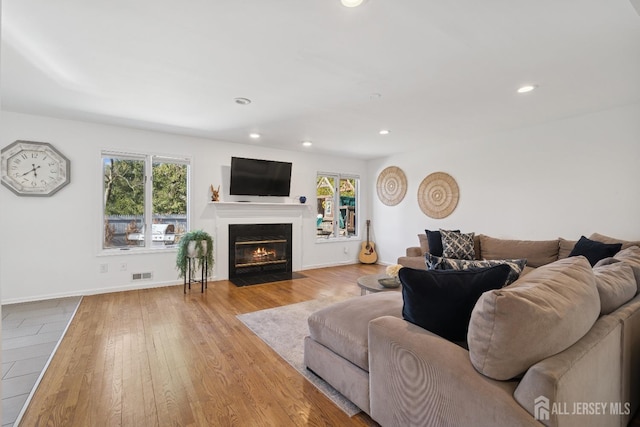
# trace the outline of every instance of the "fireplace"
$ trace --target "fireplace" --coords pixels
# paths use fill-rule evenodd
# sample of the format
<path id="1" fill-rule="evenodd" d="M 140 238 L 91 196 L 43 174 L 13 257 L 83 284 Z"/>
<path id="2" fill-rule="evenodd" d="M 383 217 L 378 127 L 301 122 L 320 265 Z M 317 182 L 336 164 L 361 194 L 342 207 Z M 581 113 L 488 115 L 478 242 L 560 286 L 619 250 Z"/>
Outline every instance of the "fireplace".
<path id="1" fill-rule="evenodd" d="M 229 280 L 238 286 L 243 286 L 282 280 L 292 279 L 292 223 L 283 224 L 229 224 Z"/>

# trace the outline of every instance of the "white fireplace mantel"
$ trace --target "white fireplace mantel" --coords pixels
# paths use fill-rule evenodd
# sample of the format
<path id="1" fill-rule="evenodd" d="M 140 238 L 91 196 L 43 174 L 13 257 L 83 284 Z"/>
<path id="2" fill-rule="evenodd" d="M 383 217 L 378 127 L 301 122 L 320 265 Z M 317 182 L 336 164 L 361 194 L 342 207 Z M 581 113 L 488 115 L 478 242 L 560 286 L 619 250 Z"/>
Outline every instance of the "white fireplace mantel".
<path id="1" fill-rule="evenodd" d="M 310 205 L 298 203 L 269 203 L 247 202 L 209 202 L 209 206 L 213 207 L 216 217 L 221 217 L 266 216 L 276 214 L 282 214 L 287 215 L 288 212 L 298 215 L 302 215 L 306 211 L 310 211 Z"/>
<path id="2" fill-rule="evenodd" d="M 209 202 L 208 205 L 213 211 L 215 223 L 214 247 L 215 267 L 215 278 L 219 280 L 228 279 L 229 271 L 229 234 L 228 230 L 230 224 L 286 223 L 292 223 L 292 271 L 298 271 L 302 269 L 303 225 L 303 216 L 311 214 L 311 206 L 299 203 L 267 203 L 245 202 Z"/>

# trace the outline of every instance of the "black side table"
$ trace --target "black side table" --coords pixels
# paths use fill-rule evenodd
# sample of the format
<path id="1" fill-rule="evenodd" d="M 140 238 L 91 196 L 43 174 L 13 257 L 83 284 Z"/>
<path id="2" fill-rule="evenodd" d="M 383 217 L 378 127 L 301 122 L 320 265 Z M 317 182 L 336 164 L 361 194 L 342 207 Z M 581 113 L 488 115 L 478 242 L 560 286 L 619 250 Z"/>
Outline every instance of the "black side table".
<path id="1" fill-rule="evenodd" d="M 184 278 L 184 292 L 186 295 L 187 285 L 190 291 L 191 289 L 191 283 L 201 283 L 201 292 L 203 293 L 205 288 L 207 288 L 208 274 L 208 265 L 206 257 L 199 258 L 195 258 L 189 257 L 188 260 L 187 271 Z M 192 269 L 197 265 L 197 261 L 199 261 L 201 268 L 201 276 L 200 280 L 193 279 Z"/>

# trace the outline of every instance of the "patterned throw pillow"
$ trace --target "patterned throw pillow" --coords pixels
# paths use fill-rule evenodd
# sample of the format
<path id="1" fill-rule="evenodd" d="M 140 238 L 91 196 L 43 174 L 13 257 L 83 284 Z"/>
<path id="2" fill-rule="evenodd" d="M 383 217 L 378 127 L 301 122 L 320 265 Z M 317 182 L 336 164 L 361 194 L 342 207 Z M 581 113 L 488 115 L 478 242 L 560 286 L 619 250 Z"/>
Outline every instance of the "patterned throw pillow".
<path id="1" fill-rule="evenodd" d="M 491 267 L 496 265 L 507 264 L 510 268 L 510 272 L 503 286 L 507 286 L 517 280 L 526 264 L 526 259 L 485 260 L 469 260 L 453 259 L 434 256 L 434 255 L 427 253 L 426 256 L 426 264 L 428 270 L 464 270 Z"/>
<path id="2" fill-rule="evenodd" d="M 440 229 L 442 239 L 443 253 L 443 257 L 448 258 L 471 260 L 475 259 L 474 242 L 474 233 L 466 233 L 468 234 L 454 232 Z"/>

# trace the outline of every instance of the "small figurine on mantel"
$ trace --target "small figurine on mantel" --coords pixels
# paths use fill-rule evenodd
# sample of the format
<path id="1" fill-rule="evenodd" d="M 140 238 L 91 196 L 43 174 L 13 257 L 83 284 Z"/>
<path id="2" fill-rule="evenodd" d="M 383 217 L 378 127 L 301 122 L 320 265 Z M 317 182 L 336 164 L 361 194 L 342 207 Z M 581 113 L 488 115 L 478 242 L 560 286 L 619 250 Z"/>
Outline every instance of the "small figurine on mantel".
<path id="1" fill-rule="evenodd" d="M 219 185 L 217 189 L 218 190 L 214 189 L 213 185 L 210 185 L 211 195 L 211 201 L 215 202 L 218 201 L 219 201 L 219 195 L 220 187 Z"/>

